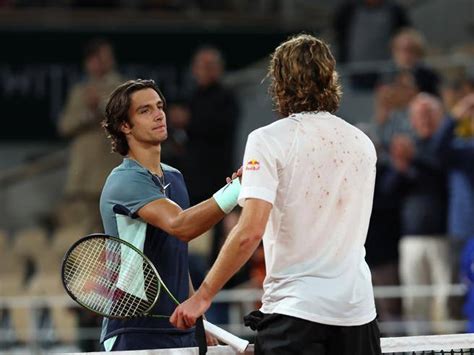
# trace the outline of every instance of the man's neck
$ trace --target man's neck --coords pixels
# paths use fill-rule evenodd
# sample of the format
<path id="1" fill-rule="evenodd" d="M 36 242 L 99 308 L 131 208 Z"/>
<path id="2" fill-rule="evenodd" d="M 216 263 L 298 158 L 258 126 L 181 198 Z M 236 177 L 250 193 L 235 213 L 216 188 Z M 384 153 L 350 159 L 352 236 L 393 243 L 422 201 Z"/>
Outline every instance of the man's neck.
<path id="1" fill-rule="evenodd" d="M 160 177 L 163 173 L 160 165 L 161 161 L 161 145 L 149 147 L 144 147 L 142 146 L 138 147 L 134 147 L 134 150 L 130 149 L 128 156 L 129 158 L 134 160 L 154 174 L 160 175 Z"/>

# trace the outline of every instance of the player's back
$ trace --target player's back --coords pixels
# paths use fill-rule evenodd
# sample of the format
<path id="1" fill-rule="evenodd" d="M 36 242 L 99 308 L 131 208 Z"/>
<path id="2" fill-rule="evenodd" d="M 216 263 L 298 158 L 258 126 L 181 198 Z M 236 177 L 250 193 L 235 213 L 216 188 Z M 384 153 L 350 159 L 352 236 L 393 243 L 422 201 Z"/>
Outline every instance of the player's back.
<path id="1" fill-rule="evenodd" d="M 370 282 L 370 273 L 364 260 L 365 253 L 364 246 L 371 212 L 375 177 L 376 154 L 372 142 L 358 129 L 338 117 L 326 112 L 295 114 L 251 133 L 258 135 L 261 143 L 271 147 L 271 155 L 277 167 L 278 186 L 274 203 L 264 238 L 267 268 L 264 302 L 271 306 L 267 310 L 331 324 L 339 324 L 338 314 L 346 312 L 345 321 L 357 323 L 369 321 L 374 313 L 372 289 Z M 302 295 L 293 297 L 293 301 L 288 301 L 288 293 L 299 289 Z M 319 297 L 321 302 L 315 310 L 312 306 Z M 324 307 L 325 300 L 334 306 Z M 332 314 L 333 309 L 340 310 Z"/>

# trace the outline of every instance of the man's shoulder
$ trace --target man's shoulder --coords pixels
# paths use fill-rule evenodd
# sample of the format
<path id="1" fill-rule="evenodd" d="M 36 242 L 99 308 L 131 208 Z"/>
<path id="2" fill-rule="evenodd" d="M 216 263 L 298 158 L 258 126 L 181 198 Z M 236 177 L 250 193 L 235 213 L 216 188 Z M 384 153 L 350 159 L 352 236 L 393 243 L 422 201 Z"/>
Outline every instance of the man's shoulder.
<path id="1" fill-rule="evenodd" d="M 289 118 L 283 118 L 266 125 L 258 128 L 252 131 L 248 136 L 256 136 L 269 138 L 284 134 L 289 132 L 286 131 L 296 124 Z"/>
<path id="2" fill-rule="evenodd" d="M 121 164 L 113 169 L 107 178 L 106 185 L 108 184 L 120 182 L 125 182 L 133 180 L 147 178 L 149 175 L 148 171 L 139 165 L 129 161 L 125 160 Z"/>
<path id="3" fill-rule="evenodd" d="M 176 174 L 182 174 L 180 170 L 169 165 L 164 163 L 161 163 L 162 169 L 166 172 L 168 172 Z"/>
<path id="4" fill-rule="evenodd" d="M 289 146 L 291 146 L 294 136 L 291 132 L 295 132 L 295 122 L 287 122 L 287 119 L 280 119 L 280 120 L 256 129 L 249 134 L 247 141 L 247 149 L 254 150 L 265 150 L 269 155 L 276 156 L 280 155 L 284 151 L 286 151 Z"/>
<path id="5" fill-rule="evenodd" d="M 128 165 L 123 163 L 111 171 L 107 179 L 102 190 L 102 200 L 115 201 L 127 201 L 136 199 L 140 196 L 146 195 L 155 192 L 156 188 L 152 175 L 145 169 L 139 166 Z"/>
<path id="6" fill-rule="evenodd" d="M 73 84 L 70 88 L 69 93 L 71 95 L 76 95 L 81 94 L 82 96 L 83 91 L 87 88 L 88 84 L 87 80 L 84 78 L 81 79 Z"/>

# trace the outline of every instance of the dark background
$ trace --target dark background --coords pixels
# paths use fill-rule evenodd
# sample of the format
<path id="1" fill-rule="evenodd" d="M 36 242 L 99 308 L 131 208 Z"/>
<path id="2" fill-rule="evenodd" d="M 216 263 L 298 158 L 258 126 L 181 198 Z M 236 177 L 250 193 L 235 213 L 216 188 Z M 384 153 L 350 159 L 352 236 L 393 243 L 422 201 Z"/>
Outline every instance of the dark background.
<path id="1" fill-rule="evenodd" d="M 59 140 L 56 132 L 55 123 L 62 107 L 69 87 L 82 78 L 82 58 L 83 44 L 93 37 L 103 37 L 111 41 L 114 46 L 119 70 L 126 78 L 139 77 L 147 77 L 155 79 L 162 88 L 168 100 L 172 101 L 180 98 L 190 85 L 189 72 L 189 65 L 192 54 L 197 47 L 208 44 L 215 45 L 223 50 L 228 71 L 237 70 L 268 56 L 279 42 L 288 37 L 288 32 L 239 31 L 227 30 L 217 32 L 204 30 L 184 32 L 161 31 L 112 31 L 108 32 L 76 31 L 63 32 L 59 30 L 33 31 L 9 31 L 1 30 L 0 35 L 0 103 L 3 127 L 0 131 L 0 140 Z"/>

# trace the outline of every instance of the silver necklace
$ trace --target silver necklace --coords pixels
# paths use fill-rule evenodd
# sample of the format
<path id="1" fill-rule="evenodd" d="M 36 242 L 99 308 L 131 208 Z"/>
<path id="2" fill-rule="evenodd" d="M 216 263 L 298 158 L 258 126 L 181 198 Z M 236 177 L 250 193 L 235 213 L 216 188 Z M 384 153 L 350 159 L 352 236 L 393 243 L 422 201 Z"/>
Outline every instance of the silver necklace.
<path id="1" fill-rule="evenodd" d="M 160 189 L 163 194 L 166 195 L 166 190 L 170 185 L 170 183 L 166 184 L 165 178 L 165 174 L 162 168 L 162 173 L 164 174 L 160 177 L 159 175 L 155 174 L 152 175 L 155 177 L 156 177 L 156 179 L 159 185 L 160 185 Z"/>

